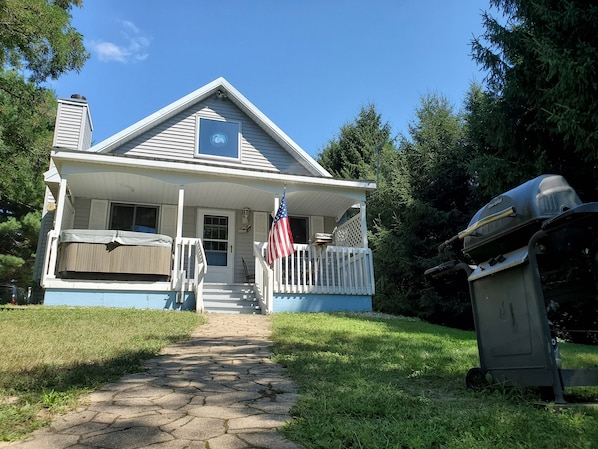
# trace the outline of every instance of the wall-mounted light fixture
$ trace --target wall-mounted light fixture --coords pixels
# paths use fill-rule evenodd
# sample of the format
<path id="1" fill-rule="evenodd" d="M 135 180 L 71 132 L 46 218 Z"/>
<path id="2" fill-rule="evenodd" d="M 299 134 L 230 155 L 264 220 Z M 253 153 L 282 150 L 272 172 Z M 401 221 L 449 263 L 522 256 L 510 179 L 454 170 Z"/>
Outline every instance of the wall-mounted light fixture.
<path id="1" fill-rule="evenodd" d="M 239 232 L 246 233 L 251 229 L 251 225 L 249 223 L 250 212 L 250 208 L 246 207 L 242 209 L 241 214 L 241 221 L 242 225 L 240 229 L 239 228 Z"/>
<path id="2" fill-rule="evenodd" d="M 244 224 L 248 224 L 249 222 L 250 209 L 246 207 L 242 209 L 242 223 Z"/>

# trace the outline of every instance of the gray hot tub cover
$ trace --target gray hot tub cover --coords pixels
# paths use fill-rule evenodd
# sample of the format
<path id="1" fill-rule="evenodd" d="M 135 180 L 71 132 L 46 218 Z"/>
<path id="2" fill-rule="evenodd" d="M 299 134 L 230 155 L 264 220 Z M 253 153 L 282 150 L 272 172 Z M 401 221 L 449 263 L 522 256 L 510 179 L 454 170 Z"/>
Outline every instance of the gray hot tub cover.
<path id="1" fill-rule="evenodd" d="M 172 247 L 172 238 L 166 235 L 117 230 L 96 230 L 74 229 L 62 230 L 60 234 L 59 242 L 64 243 L 84 243 L 107 244 L 145 246 Z"/>

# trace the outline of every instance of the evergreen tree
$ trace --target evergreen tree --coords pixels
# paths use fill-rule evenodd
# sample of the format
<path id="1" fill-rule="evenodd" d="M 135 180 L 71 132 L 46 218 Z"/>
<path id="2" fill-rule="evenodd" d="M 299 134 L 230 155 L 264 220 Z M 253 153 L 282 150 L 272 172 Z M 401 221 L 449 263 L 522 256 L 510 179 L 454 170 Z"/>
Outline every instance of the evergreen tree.
<path id="1" fill-rule="evenodd" d="M 390 125 L 383 122 L 374 105 L 370 104 L 361 108 L 358 116 L 353 123 L 349 123 L 342 126 L 338 138 L 331 140 L 318 156 L 318 162 L 334 176 L 347 179 L 376 179 L 381 155 L 393 150 Z"/>
<path id="2" fill-rule="evenodd" d="M 471 215 L 472 183 L 467 171 L 467 164 L 471 156 L 465 140 L 465 123 L 461 116 L 453 112 L 453 107 L 443 96 L 429 95 L 421 99 L 421 104 L 416 113 L 416 120 L 409 126 L 410 141 L 406 138 L 401 139 L 393 173 L 371 199 L 369 209 L 375 217 L 371 241 L 375 256 L 376 287 L 375 308 L 387 312 L 416 316 L 433 322 L 460 327 L 471 327 L 472 318 L 466 282 L 462 279 L 449 285 L 442 283 L 434 288 L 423 278 L 425 270 L 457 255 L 453 252 L 439 254 L 438 245 L 466 226 Z"/>
<path id="3" fill-rule="evenodd" d="M 544 172 L 558 173 L 567 177 L 584 199 L 596 199 L 598 148 L 598 85 L 595 80 L 598 69 L 598 2 L 594 0 L 583 1 L 536 0 L 491 0 L 490 4 L 502 13 L 500 20 L 485 12 L 483 19 L 486 30 L 483 36 L 473 41 L 473 56 L 488 72 L 488 87 L 485 98 L 471 106 L 474 116 L 481 113 L 483 118 L 473 117 L 486 123 L 484 140 L 488 147 L 483 158 L 472 165 L 480 177 L 480 186 L 508 179 L 504 186 L 509 188 Z M 514 167 L 518 173 L 508 172 L 506 166 Z"/>

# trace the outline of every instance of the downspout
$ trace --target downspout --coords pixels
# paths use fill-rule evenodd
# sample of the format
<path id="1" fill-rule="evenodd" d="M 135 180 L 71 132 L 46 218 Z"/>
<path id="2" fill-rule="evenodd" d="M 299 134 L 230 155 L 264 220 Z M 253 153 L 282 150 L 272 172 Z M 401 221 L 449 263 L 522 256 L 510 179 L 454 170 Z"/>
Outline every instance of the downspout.
<path id="1" fill-rule="evenodd" d="M 367 228 L 366 211 L 366 202 L 361 200 L 360 205 L 361 224 L 362 232 L 362 240 L 363 248 L 368 248 Z"/>

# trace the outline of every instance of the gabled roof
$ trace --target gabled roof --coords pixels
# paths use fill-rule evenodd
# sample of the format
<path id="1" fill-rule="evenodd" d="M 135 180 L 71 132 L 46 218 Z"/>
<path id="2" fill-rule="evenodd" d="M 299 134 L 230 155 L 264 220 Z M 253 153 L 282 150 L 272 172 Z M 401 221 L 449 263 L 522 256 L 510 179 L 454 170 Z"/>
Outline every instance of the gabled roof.
<path id="1" fill-rule="evenodd" d="M 256 107 L 227 81 L 222 77 L 215 80 L 165 107 L 99 143 L 91 147 L 88 151 L 100 153 L 109 153 L 138 136 L 206 98 L 219 92 L 223 94 L 276 142 L 287 151 L 315 176 L 330 177 L 332 175 L 320 165 Z"/>

